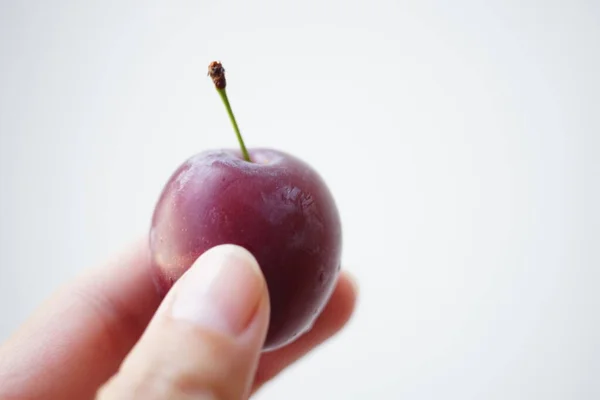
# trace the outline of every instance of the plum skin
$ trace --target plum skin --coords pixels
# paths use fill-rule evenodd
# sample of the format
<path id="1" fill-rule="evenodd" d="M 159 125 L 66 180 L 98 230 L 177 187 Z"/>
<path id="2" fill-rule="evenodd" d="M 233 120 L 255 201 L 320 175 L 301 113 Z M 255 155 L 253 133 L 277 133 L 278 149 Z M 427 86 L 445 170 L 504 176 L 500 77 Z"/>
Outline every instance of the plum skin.
<path id="1" fill-rule="evenodd" d="M 331 193 L 318 173 L 306 163 L 287 153 L 270 149 L 250 149 L 251 162 L 244 161 L 239 152 L 234 150 L 217 150 L 202 152 L 190 158 L 177 169 L 166 184 L 155 208 L 150 235 L 153 275 L 160 291 L 164 294 L 204 251 L 221 244 L 234 244 L 244 247 L 255 256 L 265 277 L 269 293 L 271 310 L 268 332 L 263 350 L 268 351 L 284 346 L 309 329 L 324 307 L 334 288 L 340 268 L 342 233 L 339 213 Z"/>

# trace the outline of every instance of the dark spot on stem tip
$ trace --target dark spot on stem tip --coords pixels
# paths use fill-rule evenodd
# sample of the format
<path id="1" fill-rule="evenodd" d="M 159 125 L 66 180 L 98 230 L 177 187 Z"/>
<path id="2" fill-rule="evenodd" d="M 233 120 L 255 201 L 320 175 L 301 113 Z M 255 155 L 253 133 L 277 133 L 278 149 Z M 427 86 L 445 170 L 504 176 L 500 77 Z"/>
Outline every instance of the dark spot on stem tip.
<path id="1" fill-rule="evenodd" d="M 226 85 L 225 70 L 220 62 L 214 61 L 209 64 L 208 70 L 208 74 L 212 79 L 214 84 L 217 89 L 225 89 Z"/>

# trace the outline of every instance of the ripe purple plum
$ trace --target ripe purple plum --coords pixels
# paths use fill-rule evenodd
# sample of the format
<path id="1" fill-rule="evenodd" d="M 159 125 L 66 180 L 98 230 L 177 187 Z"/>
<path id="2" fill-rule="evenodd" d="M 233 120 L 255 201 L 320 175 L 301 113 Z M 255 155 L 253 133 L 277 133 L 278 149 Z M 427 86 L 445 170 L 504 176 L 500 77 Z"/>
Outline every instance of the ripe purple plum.
<path id="1" fill-rule="evenodd" d="M 339 273 L 342 245 L 342 234 L 340 218 L 333 196 L 324 181 L 310 165 L 289 154 L 274 149 L 246 149 L 226 96 L 224 71 L 220 63 L 213 62 L 209 68 L 209 72 L 225 105 L 239 141 L 241 151 L 227 149 L 206 151 L 191 157 L 176 170 L 165 186 L 154 211 L 150 236 L 154 276 L 161 291 L 165 293 L 202 253 L 219 244 L 236 244 L 249 250 L 256 258 L 265 277 L 270 297 L 271 313 L 267 336 L 263 349 L 269 351 L 286 345 L 310 328 L 324 307 L 333 290 Z"/>

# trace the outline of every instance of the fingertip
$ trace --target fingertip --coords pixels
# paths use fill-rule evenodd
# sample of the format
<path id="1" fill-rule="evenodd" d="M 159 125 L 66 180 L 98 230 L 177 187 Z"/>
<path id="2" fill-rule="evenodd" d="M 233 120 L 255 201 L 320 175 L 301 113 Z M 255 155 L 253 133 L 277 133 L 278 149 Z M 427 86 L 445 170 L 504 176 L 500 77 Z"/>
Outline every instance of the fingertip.
<path id="1" fill-rule="evenodd" d="M 241 247 L 227 244 L 214 247 L 202 254 L 175 286 L 173 292 L 174 299 L 171 305 L 170 313 L 173 318 L 191 321 L 210 329 L 216 329 L 235 336 L 243 333 L 256 314 L 267 291 L 266 283 L 257 261 L 249 252 Z"/>
<path id="2" fill-rule="evenodd" d="M 231 260 L 236 260 L 248 267 L 264 281 L 264 276 L 257 260 L 251 252 L 245 248 L 241 246 L 233 244 L 221 244 L 211 248 L 198 257 L 198 258 L 193 264 L 190 270 L 198 268 L 197 266 L 207 263 L 221 263 L 228 262 Z"/>
<path id="3" fill-rule="evenodd" d="M 351 287 L 355 300 L 358 299 L 360 292 L 360 285 L 359 285 L 357 277 L 351 273 L 347 271 L 345 271 L 341 274 L 341 278 L 347 280 Z"/>
<path id="4" fill-rule="evenodd" d="M 345 271 L 340 274 L 336 288 L 323 312 L 319 318 L 331 331 L 336 332 L 348 323 L 354 313 L 358 299 L 359 291 L 359 286 L 356 278 L 348 272 Z"/>

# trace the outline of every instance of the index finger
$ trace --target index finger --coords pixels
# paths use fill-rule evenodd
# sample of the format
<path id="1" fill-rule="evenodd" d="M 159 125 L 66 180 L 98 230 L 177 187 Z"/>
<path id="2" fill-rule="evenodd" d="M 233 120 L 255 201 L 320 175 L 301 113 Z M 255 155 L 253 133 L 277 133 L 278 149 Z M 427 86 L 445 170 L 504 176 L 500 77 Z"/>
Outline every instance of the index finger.
<path id="1" fill-rule="evenodd" d="M 150 274 L 150 255 L 147 241 L 140 241 L 129 250 L 114 259 L 107 267 L 95 270 L 63 288 L 40 309 L 30 319 L 0 350 L 0 398 L 16 398 L 39 399 L 63 398 L 67 399 L 92 398 L 98 387 L 116 372 L 122 360 L 140 337 L 161 301 Z"/>

